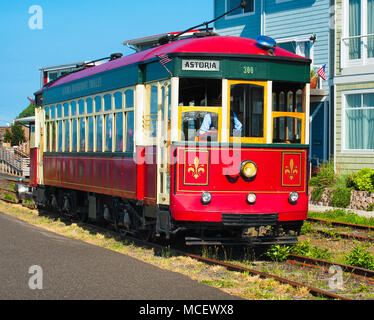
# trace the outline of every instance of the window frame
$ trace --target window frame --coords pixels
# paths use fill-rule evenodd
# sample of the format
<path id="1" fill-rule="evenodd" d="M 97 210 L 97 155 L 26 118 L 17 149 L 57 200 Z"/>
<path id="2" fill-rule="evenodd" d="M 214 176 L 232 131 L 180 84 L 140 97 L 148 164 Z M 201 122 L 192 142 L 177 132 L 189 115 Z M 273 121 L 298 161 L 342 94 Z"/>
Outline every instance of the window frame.
<path id="1" fill-rule="evenodd" d="M 348 38 L 350 38 L 349 33 L 349 0 L 343 0 L 342 21 L 342 35 L 340 39 L 340 44 L 341 49 L 340 54 L 341 62 L 340 60 L 341 68 L 343 68 L 370 65 L 374 65 L 374 57 L 368 59 L 368 49 L 367 45 L 368 37 L 368 25 L 367 8 L 368 0 L 360 0 L 361 6 L 360 16 L 361 24 L 361 33 L 359 37 L 360 41 L 361 59 L 349 59 L 349 42 Z"/>
<path id="2" fill-rule="evenodd" d="M 255 15 L 256 11 L 256 1 L 254 0 L 250 0 L 253 1 L 253 11 L 248 12 L 244 12 L 240 14 L 228 15 L 225 16 L 225 20 L 235 19 L 237 18 L 241 18 L 243 17 Z M 229 5 L 228 1 L 230 0 L 225 0 L 225 12 L 229 11 Z M 244 10 L 243 8 L 242 10 Z"/>
<path id="3" fill-rule="evenodd" d="M 126 151 L 127 131 L 127 112 L 134 112 L 134 122 L 133 143 L 134 147 L 132 151 L 133 153 L 136 147 L 135 138 L 135 132 L 136 128 L 135 121 L 136 95 L 136 86 L 131 86 L 87 96 L 77 97 L 77 98 L 43 106 L 44 111 L 48 108 L 50 116 L 54 106 L 55 117 L 44 118 L 44 122 L 48 132 L 45 136 L 43 152 L 74 153 L 93 153 L 130 152 Z M 116 141 L 116 116 L 119 112 L 123 114 L 123 144 L 122 151 L 115 151 Z M 106 117 L 111 114 L 112 116 L 112 146 L 111 150 L 105 151 Z M 97 117 L 103 116 L 102 140 L 103 146 L 102 150 L 97 150 Z M 93 150 L 88 152 L 88 126 L 90 117 L 93 117 Z M 85 128 L 85 136 L 84 151 L 80 147 L 80 120 L 84 118 Z M 62 121 L 62 150 L 58 151 L 58 135 L 59 129 L 58 127 L 59 121 Z M 121 93 L 122 97 L 122 105 L 121 109 L 115 109 L 115 93 Z M 73 122 L 76 121 L 77 133 L 76 150 L 73 151 Z M 69 122 L 69 146 L 65 146 L 65 124 Z M 104 97 L 110 94 L 111 104 L 111 109 L 105 110 L 104 103 Z M 90 98 L 92 102 L 92 113 L 87 113 L 87 101 Z M 96 98 L 100 99 L 101 106 L 101 110 L 96 113 Z M 131 106 L 126 106 L 126 94 L 131 94 Z M 63 107 L 67 102 L 69 109 L 68 116 L 64 116 Z M 58 118 L 56 106 L 61 103 L 61 116 Z M 84 113 L 79 113 L 79 101 L 83 102 Z M 71 112 L 71 106 L 74 102 L 76 110 L 74 116 Z M 52 135 L 53 127 L 55 131 L 55 136 L 54 141 Z M 52 147 L 54 143 L 55 148 Z M 130 91 L 133 93 L 128 93 Z"/>
<path id="4" fill-rule="evenodd" d="M 374 89 L 363 89 L 361 90 L 346 90 L 342 91 L 341 96 L 342 101 L 341 114 L 342 123 L 341 128 L 341 153 L 350 154 L 374 154 L 374 149 L 347 149 L 346 146 L 346 117 L 345 112 L 347 108 L 346 107 L 346 96 L 355 94 L 362 95 L 361 102 L 361 107 L 359 108 L 353 108 L 357 110 L 362 109 L 360 110 L 369 109 L 362 106 L 363 95 L 369 93 L 373 93 L 374 95 Z"/>
<path id="5" fill-rule="evenodd" d="M 227 136 L 230 143 L 247 143 L 266 144 L 268 136 L 268 126 L 269 98 L 268 93 L 269 87 L 267 81 L 256 81 L 234 80 L 229 80 L 227 86 L 227 126 L 226 128 L 227 132 Z M 230 99 L 231 95 L 231 86 L 238 84 L 248 84 L 253 85 L 260 86 L 264 88 L 264 103 L 263 110 L 264 108 L 263 119 L 263 137 L 234 137 L 230 135 L 230 120 L 231 103 Z"/>

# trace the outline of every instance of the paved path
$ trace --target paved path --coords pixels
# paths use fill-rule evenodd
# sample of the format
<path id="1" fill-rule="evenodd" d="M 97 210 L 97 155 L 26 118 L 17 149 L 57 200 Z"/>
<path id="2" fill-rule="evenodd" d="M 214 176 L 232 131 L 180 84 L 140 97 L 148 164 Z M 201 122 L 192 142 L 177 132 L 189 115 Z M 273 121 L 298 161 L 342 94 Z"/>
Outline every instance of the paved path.
<path id="1" fill-rule="evenodd" d="M 64 237 L 33 226 L 10 216 L 0 213 L 0 300 L 5 299 L 137 299 L 145 300 L 154 299 L 164 300 L 168 299 L 238 299 L 217 289 L 199 283 L 180 274 L 160 269 L 156 267 L 139 261 L 126 255 L 118 253 L 80 241 Z M 43 289 L 30 290 L 29 281 L 33 274 L 28 273 L 31 265 L 40 265 L 43 272 Z"/>

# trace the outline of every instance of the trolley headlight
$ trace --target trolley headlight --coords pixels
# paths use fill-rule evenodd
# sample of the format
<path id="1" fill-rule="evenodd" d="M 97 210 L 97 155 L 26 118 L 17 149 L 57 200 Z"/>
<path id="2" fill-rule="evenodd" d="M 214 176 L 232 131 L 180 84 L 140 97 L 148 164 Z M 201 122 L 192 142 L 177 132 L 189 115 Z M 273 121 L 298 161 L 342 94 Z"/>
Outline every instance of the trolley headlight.
<path id="1" fill-rule="evenodd" d="M 257 168 L 256 164 L 252 161 L 248 160 L 246 160 L 241 163 L 240 171 L 241 173 L 244 177 L 249 179 L 255 177 L 257 173 Z"/>
<path id="2" fill-rule="evenodd" d="M 291 204 L 295 204 L 297 201 L 299 197 L 299 196 L 298 192 L 290 192 L 289 197 L 289 201 Z"/>
<path id="3" fill-rule="evenodd" d="M 249 193 L 247 196 L 247 202 L 250 204 L 254 204 L 256 201 L 256 194 L 252 193 Z"/>
<path id="4" fill-rule="evenodd" d="M 211 201 L 212 196 L 210 192 L 203 192 L 201 198 L 201 200 L 202 204 L 206 205 L 210 203 Z"/>

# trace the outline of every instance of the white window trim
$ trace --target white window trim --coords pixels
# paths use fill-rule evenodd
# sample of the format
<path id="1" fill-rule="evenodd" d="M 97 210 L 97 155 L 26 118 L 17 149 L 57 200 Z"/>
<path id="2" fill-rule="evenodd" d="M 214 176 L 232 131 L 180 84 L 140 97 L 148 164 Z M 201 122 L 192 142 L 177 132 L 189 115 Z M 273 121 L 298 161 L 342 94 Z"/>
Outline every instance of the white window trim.
<path id="1" fill-rule="evenodd" d="M 348 154 L 374 154 L 374 150 L 370 149 L 347 149 L 345 148 L 346 144 L 346 138 L 345 134 L 346 130 L 346 121 L 345 117 L 346 103 L 346 95 L 355 94 L 357 94 L 374 93 L 374 89 L 365 89 L 361 90 L 348 90 L 342 91 L 341 96 L 342 101 L 341 108 L 341 117 L 342 121 L 341 130 L 341 153 Z"/>
<path id="2" fill-rule="evenodd" d="M 361 59 L 349 60 L 349 45 L 345 39 L 349 37 L 349 0 L 344 0 L 342 6 L 343 4 L 342 16 L 342 32 L 343 36 L 340 40 L 341 44 L 341 67 L 344 68 L 349 67 L 360 66 L 370 64 L 374 64 L 374 58 L 367 58 L 367 34 L 368 36 L 367 27 L 367 0 L 361 0 Z"/>
<path id="3" fill-rule="evenodd" d="M 275 3 L 278 4 L 292 1 L 294 0 L 275 0 Z"/>
<path id="4" fill-rule="evenodd" d="M 248 12 L 240 14 L 233 15 L 231 16 L 227 15 L 225 16 L 225 20 L 228 20 L 240 18 L 248 16 L 255 15 L 256 11 L 256 2 L 257 1 L 253 0 L 253 10 L 252 12 Z M 225 0 L 225 11 L 226 13 L 229 9 L 228 8 L 228 0 Z"/>
<path id="5" fill-rule="evenodd" d="M 296 42 L 296 54 L 301 55 L 300 46 L 301 43 L 304 42 L 309 42 L 311 43 L 310 52 L 310 58 L 313 62 L 314 58 L 314 43 L 309 39 L 314 35 L 312 34 L 305 34 L 307 35 L 302 35 L 290 37 L 281 38 L 275 39 L 277 44 L 280 44 L 290 42 Z M 288 1 L 290 0 L 286 0 Z"/>

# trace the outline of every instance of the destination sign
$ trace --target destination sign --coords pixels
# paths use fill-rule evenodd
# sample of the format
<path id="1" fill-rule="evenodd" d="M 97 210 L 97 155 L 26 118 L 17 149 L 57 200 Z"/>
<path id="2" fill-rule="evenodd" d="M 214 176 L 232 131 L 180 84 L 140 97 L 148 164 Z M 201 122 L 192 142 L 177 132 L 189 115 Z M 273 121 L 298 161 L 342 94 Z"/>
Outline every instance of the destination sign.
<path id="1" fill-rule="evenodd" d="M 198 60 L 182 59 L 182 70 L 199 71 L 220 71 L 220 61 L 212 60 Z"/>

